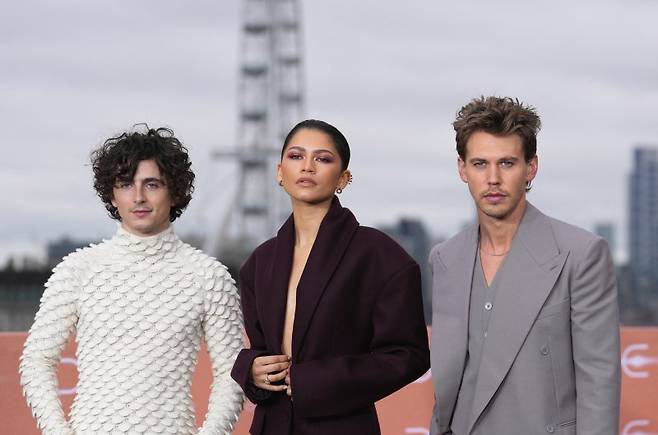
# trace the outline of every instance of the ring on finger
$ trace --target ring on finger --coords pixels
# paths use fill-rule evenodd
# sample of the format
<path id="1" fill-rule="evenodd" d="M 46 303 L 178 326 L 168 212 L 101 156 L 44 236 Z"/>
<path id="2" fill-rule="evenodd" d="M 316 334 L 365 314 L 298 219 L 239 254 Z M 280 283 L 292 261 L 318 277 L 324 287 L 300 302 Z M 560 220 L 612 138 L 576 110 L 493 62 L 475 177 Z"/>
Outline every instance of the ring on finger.
<path id="1" fill-rule="evenodd" d="M 271 382 L 269 378 L 269 373 L 267 373 L 265 377 L 265 382 L 266 384 L 270 384 Z"/>

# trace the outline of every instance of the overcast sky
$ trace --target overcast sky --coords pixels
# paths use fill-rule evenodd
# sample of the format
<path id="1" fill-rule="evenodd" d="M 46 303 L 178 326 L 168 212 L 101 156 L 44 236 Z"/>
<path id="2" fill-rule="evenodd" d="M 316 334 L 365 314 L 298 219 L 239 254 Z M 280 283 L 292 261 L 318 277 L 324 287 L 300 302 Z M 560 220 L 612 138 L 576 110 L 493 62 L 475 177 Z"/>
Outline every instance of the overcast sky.
<path id="1" fill-rule="evenodd" d="M 467 190 L 457 177 L 452 123 L 456 110 L 474 96 L 493 94 L 516 97 L 536 107 L 544 123 L 539 138 L 540 171 L 529 199 L 546 213 L 589 229 L 596 221 L 611 221 L 625 234 L 628 175 L 632 148 L 638 144 L 658 144 L 658 0 L 560 2 L 509 1 L 477 2 L 315 0 L 302 3 L 308 117 L 328 120 L 344 132 L 352 145 L 354 181 L 341 199 L 365 225 L 389 224 L 401 216 L 421 217 L 435 235 L 451 236 L 473 213 Z M 139 122 L 171 127 L 190 150 L 197 178 L 195 198 L 177 226 L 179 233 L 215 231 L 236 173 L 208 158 L 212 148 L 233 146 L 236 137 L 240 7 L 239 0 L 172 1 L 44 1 L 3 2 L 0 6 L 0 95 L 2 222 L 0 229 L 0 263 L 9 252 L 25 251 L 62 235 L 94 239 L 111 236 L 115 229 L 92 189 L 88 153 L 106 138 Z"/>

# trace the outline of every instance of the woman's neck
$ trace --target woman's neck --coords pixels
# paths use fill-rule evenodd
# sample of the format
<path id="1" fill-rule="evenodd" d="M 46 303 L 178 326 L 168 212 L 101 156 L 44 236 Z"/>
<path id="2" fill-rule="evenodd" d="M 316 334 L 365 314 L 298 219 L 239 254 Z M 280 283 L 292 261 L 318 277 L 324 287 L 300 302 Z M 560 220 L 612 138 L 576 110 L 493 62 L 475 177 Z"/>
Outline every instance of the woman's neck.
<path id="1" fill-rule="evenodd" d="M 300 247 L 307 247 L 313 245 L 323 219 L 331 207 L 332 199 L 320 203 L 312 204 L 294 201 L 292 205 L 295 230 L 295 246 Z"/>

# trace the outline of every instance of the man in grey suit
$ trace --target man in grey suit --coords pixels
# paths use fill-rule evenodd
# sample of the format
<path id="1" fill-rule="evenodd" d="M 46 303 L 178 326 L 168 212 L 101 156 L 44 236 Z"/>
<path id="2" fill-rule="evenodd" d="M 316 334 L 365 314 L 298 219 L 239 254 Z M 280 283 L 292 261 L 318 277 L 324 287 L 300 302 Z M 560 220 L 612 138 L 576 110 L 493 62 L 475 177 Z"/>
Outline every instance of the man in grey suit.
<path id="1" fill-rule="evenodd" d="M 536 135 L 541 125 L 535 109 L 510 98 L 480 97 L 461 108 L 455 122 L 459 176 L 467 184 L 476 206 L 478 223 L 433 248 L 430 259 L 433 275 L 432 369 L 436 401 L 431 423 L 431 434 L 478 435 L 574 434 L 611 435 L 618 433 L 620 382 L 619 332 L 617 296 L 613 265 L 606 241 L 583 230 L 544 215 L 525 199 L 537 172 Z"/>

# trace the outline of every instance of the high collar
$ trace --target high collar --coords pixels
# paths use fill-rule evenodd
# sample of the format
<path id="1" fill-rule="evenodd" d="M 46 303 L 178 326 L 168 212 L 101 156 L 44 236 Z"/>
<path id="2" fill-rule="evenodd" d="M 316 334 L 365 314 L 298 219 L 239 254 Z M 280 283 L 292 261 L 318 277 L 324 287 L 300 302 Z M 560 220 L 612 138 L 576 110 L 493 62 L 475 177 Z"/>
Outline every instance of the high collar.
<path id="1" fill-rule="evenodd" d="M 326 214 L 323 218 L 320 225 L 316 239 L 323 233 L 336 231 L 346 224 L 350 223 L 358 226 L 356 219 L 350 210 L 342 206 L 337 196 L 334 195 L 330 206 Z M 294 215 L 292 213 L 277 232 L 277 239 L 285 241 L 294 245 L 295 235 Z"/>
<path id="2" fill-rule="evenodd" d="M 128 256 L 134 259 L 143 258 L 159 258 L 166 257 L 172 253 L 178 246 L 181 242 L 175 233 L 172 224 L 166 229 L 159 233 L 151 236 L 138 236 L 127 231 L 119 225 L 114 237 L 109 241 L 116 250 L 118 254 Z"/>

